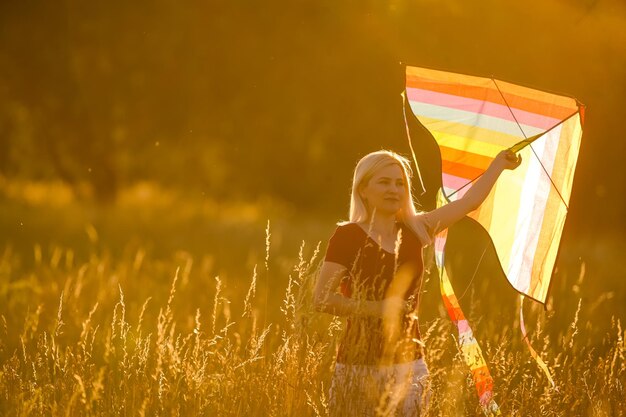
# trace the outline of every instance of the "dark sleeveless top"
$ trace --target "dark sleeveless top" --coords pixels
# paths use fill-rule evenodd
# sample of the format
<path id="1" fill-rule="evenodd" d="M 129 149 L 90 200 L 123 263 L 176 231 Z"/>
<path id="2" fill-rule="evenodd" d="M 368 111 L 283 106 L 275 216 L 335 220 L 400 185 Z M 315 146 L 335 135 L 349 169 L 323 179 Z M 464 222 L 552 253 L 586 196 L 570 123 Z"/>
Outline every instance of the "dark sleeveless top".
<path id="1" fill-rule="evenodd" d="M 423 273 L 422 243 L 414 233 L 404 224 L 400 224 L 400 236 L 397 254 L 386 251 L 357 224 L 348 223 L 337 227 L 329 241 L 325 261 L 337 263 L 346 267 L 348 271 L 341 283 L 340 290 L 343 295 L 354 299 L 379 301 L 390 296 L 399 296 L 410 302 L 415 307 L 417 302 Z M 383 318 L 352 316 L 347 319 L 347 325 L 338 352 L 337 362 L 347 364 L 374 365 L 386 365 L 414 361 L 422 356 L 421 340 L 416 317 L 399 317 Z"/>

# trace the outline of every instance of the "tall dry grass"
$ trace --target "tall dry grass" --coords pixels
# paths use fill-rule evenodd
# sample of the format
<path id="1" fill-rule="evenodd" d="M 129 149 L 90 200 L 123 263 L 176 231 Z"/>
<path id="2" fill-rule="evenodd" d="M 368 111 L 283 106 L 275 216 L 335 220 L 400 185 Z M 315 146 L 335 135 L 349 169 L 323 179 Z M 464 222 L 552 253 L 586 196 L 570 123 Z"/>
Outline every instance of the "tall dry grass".
<path id="1" fill-rule="evenodd" d="M 141 249 L 114 259 L 105 252 L 93 253 L 87 261 L 77 262 L 72 249 L 55 247 L 46 250 L 36 246 L 33 252 L 34 264 L 23 266 L 23 256 L 6 247 L 0 259 L 0 414 L 10 416 L 64 415 L 69 416 L 91 415 L 306 416 L 328 415 L 328 393 L 336 349 L 344 321 L 312 310 L 311 291 L 320 259 L 320 247 L 302 245 L 287 277 L 271 267 L 272 252 L 268 225 L 264 260 L 252 270 L 245 286 L 238 279 L 213 276 L 207 262 L 180 251 L 169 259 L 153 259 Z M 626 371 L 623 324 L 614 316 L 608 332 L 599 340 L 593 329 L 593 319 L 589 304 L 578 300 L 578 308 L 568 328 L 559 328 L 550 315 L 528 306 L 533 322 L 532 342 L 551 369 L 557 386 L 553 390 L 528 353 L 515 322 L 501 328 L 480 341 L 496 383 L 495 396 L 505 415 L 529 416 L 554 415 L 624 416 Z M 431 372 L 432 392 L 429 416 L 480 415 L 471 379 L 457 347 L 453 327 L 447 318 L 436 318 L 421 324 L 427 349 L 426 358 Z"/>

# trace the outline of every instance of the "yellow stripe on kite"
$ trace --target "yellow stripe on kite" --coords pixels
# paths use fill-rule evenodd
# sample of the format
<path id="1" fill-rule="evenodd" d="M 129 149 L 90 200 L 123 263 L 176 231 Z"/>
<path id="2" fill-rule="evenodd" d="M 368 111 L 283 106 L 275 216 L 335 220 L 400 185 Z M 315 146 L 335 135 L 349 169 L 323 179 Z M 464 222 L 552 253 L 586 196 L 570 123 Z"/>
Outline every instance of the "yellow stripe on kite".
<path id="1" fill-rule="evenodd" d="M 424 126 L 428 126 L 428 130 L 432 133 L 442 133 L 448 135 L 453 135 L 473 141 L 478 141 L 489 144 L 500 146 L 500 150 L 511 147 L 523 139 L 518 136 L 511 135 L 500 132 L 474 126 L 465 125 L 460 123 L 450 122 L 450 121 L 419 116 L 420 121 Z"/>
<path id="2" fill-rule="evenodd" d="M 445 132 L 436 131 L 432 131 L 433 135 L 440 146 L 443 146 L 456 149 L 468 151 L 468 152 L 493 158 L 505 148 L 501 145 L 484 142 L 479 141 Z"/>

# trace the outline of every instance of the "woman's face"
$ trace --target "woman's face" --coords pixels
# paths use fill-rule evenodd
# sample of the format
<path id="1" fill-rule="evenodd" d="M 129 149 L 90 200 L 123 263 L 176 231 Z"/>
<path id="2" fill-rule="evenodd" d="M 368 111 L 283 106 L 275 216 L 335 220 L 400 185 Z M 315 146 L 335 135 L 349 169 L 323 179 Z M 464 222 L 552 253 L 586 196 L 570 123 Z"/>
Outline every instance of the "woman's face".
<path id="1" fill-rule="evenodd" d="M 389 215 L 397 214 L 404 205 L 405 200 L 407 197 L 405 181 L 401 167 L 396 164 L 390 164 L 376 171 L 367 183 L 361 187 L 360 194 L 363 200 L 365 200 L 370 214 L 375 209 L 378 214 Z"/>

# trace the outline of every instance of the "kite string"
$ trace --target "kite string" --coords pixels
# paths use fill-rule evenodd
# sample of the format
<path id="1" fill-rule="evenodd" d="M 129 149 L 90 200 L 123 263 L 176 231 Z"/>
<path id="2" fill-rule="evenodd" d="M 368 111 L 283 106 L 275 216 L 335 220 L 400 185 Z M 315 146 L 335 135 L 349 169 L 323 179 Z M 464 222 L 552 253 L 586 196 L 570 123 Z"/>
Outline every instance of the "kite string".
<path id="1" fill-rule="evenodd" d="M 524 321 L 523 309 L 524 295 L 520 293 L 520 311 L 519 309 L 520 326 L 523 337 L 523 339 L 526 343 L 531 355 L 536 361 L 541 370 L 543 371 L 550 383 L 553 389 L 556 389 L 556 386 L 549 369 L 546 364 L 532 346 L 529 339 L 525 326 Z"/>
<path id="2" fill-rule="evenodd" d="M 564 204 L 567 210 L 569 211 L 568 205 L 565 201 L 558 188 L 551 177 L 541 160 L 534 149 L 531 142 L 528 145 L 537 159 L 540 165 L 550 181 L 555 190 Z M 529 139 L 528 138 L 525 133 L 510 106 L 504 95 L 500 89 L 497 83 L 495 78 L 491 77 L 492 82 L 493 82 L 505 103 L 511 115 L 516 123 L 522 134 L 525 139 Z M 549 130 L 543 133 L 546 134 Z"/>
<path id="3" fill-rule="evenodd" d="M 471 279 L 467 285 L 466 289 L 464 291 L 458 298 L 458 300 L 460 300 L 465 296 L 471 285 L 477 274 L 479 266 L 481 264 L 487 249 L 486 245 L 479 260 L 476 267 Z"/>
<path id="4" fill-rule="evenodd" d="M 460 191 L 474 182 L 480 178 L 483 174 L 482 172 L 481 174 L 466 183 L 462 186 L 446 196 L 448 199 Z"/>
<path id="5" fill-rule="evenodd" d="M 416 155 L 412 143 L 406 112 L 407 98 L 406 94 L 406 90 L 401 93 L 403 100 L 403 114 L 406 132 L 407 137 L 409 144 L 409 148 L 410 148 L 413 159 L 420 183 L 422 191 L 420 195 L 425 195 L 426 191 L 420 169 L 417 160 Z"/>

